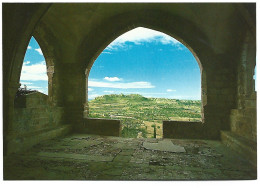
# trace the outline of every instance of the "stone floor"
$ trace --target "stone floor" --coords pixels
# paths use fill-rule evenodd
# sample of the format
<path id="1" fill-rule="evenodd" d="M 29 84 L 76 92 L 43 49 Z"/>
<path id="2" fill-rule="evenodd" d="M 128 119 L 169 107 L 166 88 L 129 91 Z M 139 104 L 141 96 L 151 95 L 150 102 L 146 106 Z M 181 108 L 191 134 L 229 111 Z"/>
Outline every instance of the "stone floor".
<path id="1" fill-rule="evenodd" d="M 64 138 L 48 141 L 36 146 L 27 153 L 13 155 L 4 159 L 4 179 L 16 180 L 234 180 L 238 179 L 245 180 L 256 179 L 256 170 L 247 162 L 241 158 L 235 153 L 227 148 L 218 141 L 167 139 L 167 144 L 170 141 L 178 148 L 176 152 L 167 151 L 167 146 L 165 151 L 153 150 L 150 147 L 152 143 L 163 143 L 164 139 L 130 139 L 114 137 L 105 137 L 90 135 L 71 135 Z M 149 145 L 148 150 L 143 145 Z"/>

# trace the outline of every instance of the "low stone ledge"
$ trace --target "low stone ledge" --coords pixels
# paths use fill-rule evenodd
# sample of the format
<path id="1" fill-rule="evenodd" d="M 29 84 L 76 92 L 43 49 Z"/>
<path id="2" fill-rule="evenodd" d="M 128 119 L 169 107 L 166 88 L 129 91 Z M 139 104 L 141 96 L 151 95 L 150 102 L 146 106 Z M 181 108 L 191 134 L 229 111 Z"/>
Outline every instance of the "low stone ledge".
<path id="1" fill-rule="evenodd" d="M 40 143 L 43 141 L 55 138 L 64 136 L 71 132 L 71 125 L 64 125 L 49 129 L 37 131 L 28 132 L 25 134 L 10 134 L 8 137 L 8 148 L 10 148 L 12 149 L 8 149 L 8 154 L 15 153 L 23 152 L 29 149 L 35 145 Z"/>
<path id="2" fill-rule="evenodd" d="M 83 128 L 80 129 L 80 133 L 93 134 L 97 135 L 110 136 L 121 136 L 121 131 L 122 129 L 120 120 L 103 119 L 89 118 L 85 118 L 84 120 L 84 124 Z"/>
<path id="3" fill-rule="evenodd" d="M 235 151 L 244 158 L 248 160 L 250 163 L 256 167 L 257 165 L 257 143 L 246 138 L 240 136 L 234 133 L 227 131 L 221 131 L 221 140 L 223 144 Z"/>
<path id="4" fill-rule="evenodd" d="M 42 94 L 44 93 L 36 92 L 32 92 L 34 93 L 25 94 L 27 95 L 19 96 L 19 97 L 15 99 L 14 104 L 16 108 L 33 108 L 38 107 L 43 105 L 44 107 L 47 103 L 48 99 L 48 95 Z"/>
<path id="5" fill-rule="evenodd" d="M 202 122 L 198 122 L 180 121 L 163 121 L 163 138 L 185 139 L 199 139 L 204 137 L 204 132 L 207 132 L 203 129 L 203 125 Z"/>

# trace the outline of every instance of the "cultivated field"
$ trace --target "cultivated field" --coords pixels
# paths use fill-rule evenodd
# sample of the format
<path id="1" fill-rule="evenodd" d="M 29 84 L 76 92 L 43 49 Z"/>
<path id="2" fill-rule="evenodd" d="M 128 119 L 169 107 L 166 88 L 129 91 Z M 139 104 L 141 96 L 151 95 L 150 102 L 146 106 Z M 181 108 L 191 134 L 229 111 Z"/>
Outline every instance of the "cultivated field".
<path id="1" fill-rule="evenodd" d="M 162 135 L 162 121 L 165 120 L 188 121 L 201 121 L 201 101 L 197 100 L 180 100 L 176 99 L 154 98 L 147 98 L 137 94 L 126 95 L 122 94 L 119 95 L 113 94 L 111 95 L 106 95 L 98 97 L 93 100 L 89 101 L 89 108 L 90 110 L 89 117 L 94 118 L 117 119 L 121 120 L 123 128 L 122 133 L 122 137 L 129 137 L 136 138 L 138 134 L 145 138 L 149 138 L 154 137 L 154 129 L 156 129 L 156 137 L 161 139 Z"/>

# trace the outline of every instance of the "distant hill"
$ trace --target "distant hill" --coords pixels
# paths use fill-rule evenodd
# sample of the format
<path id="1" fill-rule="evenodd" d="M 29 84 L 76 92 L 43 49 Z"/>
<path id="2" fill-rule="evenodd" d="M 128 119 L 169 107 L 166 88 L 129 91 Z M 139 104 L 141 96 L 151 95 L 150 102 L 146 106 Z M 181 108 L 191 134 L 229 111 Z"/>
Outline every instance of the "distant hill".
<path id="1" fill-rule="evenodd" d="M 97 102 L 106 101 L 104 102 L 111 101 L 137 101 L 135 102 L 139 101 L 141 102 L 142 101 L 149 101 L 149 98 L 143 97 L 142 95 L 138 94 L 131 94 L 127 95 L 121 94 L 111 94 L 109 95 L 105 95 L 97 97 L 93 100 L 91 101 L 99 101 Z"/>
<path id="2" fill-rule="evenodd" d="M 120 119 L 123 127 L 122 136 L 125 137 L 132 137 L 137 138 L 138 132 L 142 132 L 143 137 L 149 137 L 153 136 L 153 130 L 156 124 L 158 137 L 162 136 L 162 120 L 189 121 L 201 121 L 201 100 L 181 100 L 177 99 L 157 98 L 147 98 L 139 94 L 131 94 L 127 95 L 121 94 L 111 94 L 97 97 L 89 102 L 89 118 Z"/>
<path id="3" fill-rule="evenodd" d="M 199 100 L 183 100 L 177 99 L 159 98 L 147 98 L 139 94 L 131 94 L 127 95 L 123 94 L 108 94 L 110 95 L 105 95 L 94 98 L 96 99 L 91 100 L 92 103 L 97 102 L 106 102 L 104 103 L 111 102 L 128 102 L 126 101 L 131 102 L 165 102 L 165 103 L 169 102 L 173 102 L 177 103 L 181 105 L 196 105 L 200 106 L 201 105 L 201 101 Z"/>

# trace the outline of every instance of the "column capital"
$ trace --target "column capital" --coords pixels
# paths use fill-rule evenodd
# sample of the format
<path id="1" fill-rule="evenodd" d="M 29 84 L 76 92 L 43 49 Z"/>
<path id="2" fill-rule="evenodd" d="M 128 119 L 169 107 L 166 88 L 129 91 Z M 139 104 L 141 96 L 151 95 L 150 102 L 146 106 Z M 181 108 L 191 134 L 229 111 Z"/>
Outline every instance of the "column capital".
<path id="1" fill-rule="evenodd" d="M 48 77 L 53 77 L 54 71 L 54 66 L 48 66 L 47 69 L 47 73 Z"/>
<path id="2" fill-rule="evenodd" d="M 85 75 L 88 76 L 89 74 L 89 69 L 86 69 L 85 71 Z"/>

